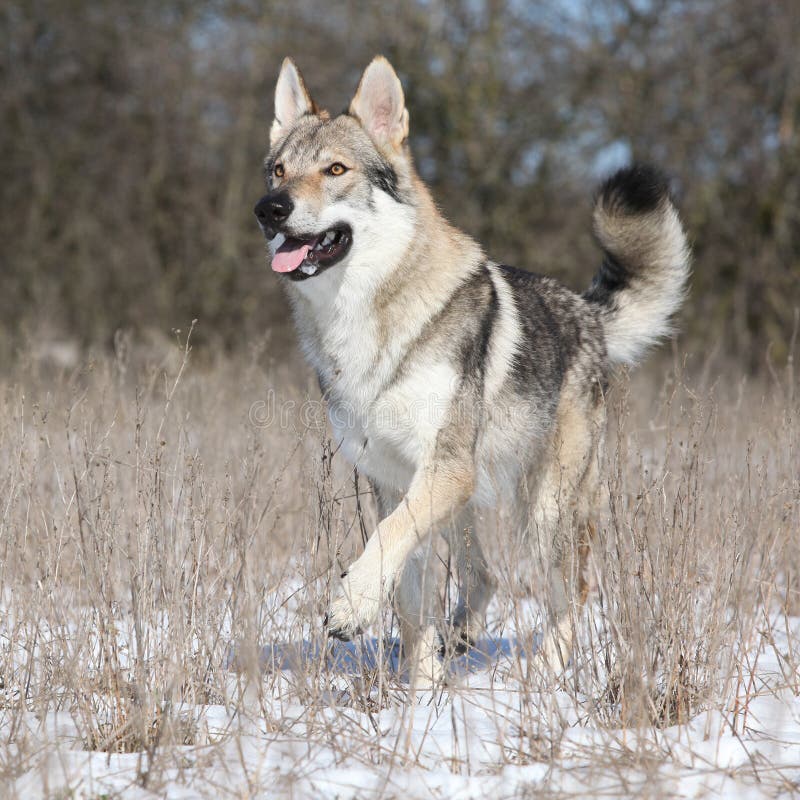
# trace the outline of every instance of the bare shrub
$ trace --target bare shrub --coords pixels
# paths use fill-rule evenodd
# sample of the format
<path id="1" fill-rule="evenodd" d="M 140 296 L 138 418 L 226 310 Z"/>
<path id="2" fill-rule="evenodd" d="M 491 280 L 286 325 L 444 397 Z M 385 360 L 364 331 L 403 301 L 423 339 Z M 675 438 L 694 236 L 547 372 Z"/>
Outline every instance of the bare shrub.
<path id="1" fill-rule="evenodd" d="M 572 663 L 561 676 L 538 674 L 530 664 L 548 608 L 524 543 L 503 541 L 500 528 L 488 543 L 501 584 L 480 640 L 500 649 L 469 670 L 468 656 L 453 656 L 451 684 L 433 695 L 412 697 L 396 666 L 396 628 L 390 612 L 350 652 L 324 640 L 321 622 L 338 563 L 358 553 L 376 520 L 372 496 L 321 429 L 300 411 L 316 390 L 282 366 L 264 370 L 258 348 L 249 356 L 195 358 L 185 331 L 165 353 L 120 344 L 117 357 L 93 357 L 58 375 L 34 365 L 4 379 L 0 396 L 0 677 L 0 776 L 11 796 L 26 796 L 19 781 L 38 773 L 55 788 L 48 754 L 87 750 L 138 757 L 134 780 L 153 791 L 223 765 L 234 786 L 259 785 L 248 748 L 290 748 L 276 792 L 311 779 L 317 764 L 335 763 L 385 776 L 445 768 L 451 775 L 498 775 L 507 767 L 544 765 L 554 777 L 565 764 L 579 763 L 587 784 L 632 770 L 654 782 L 671 756 L 670 731 L 689 731 L 703 718 L 708 736 L 747 736 L 763 725 L 753 710 L 763 696 L 800 692 L 800 644 L 797 637 L 800 507 L 797 410 L 789 371 L 760 382 L 707 381 L 679 368 L 622 381 L 614 391 L 604 494 L 589 570 L 593 593 L 575 623 L 580 641 Z M 272 388 L 287 412 L 280 423 L 258 405 Z M 431 756 L 445 720 L 448 725 L 446 758 Z M 561 797 L 564 784 L 544 782 L 537 789 Z M 476 743 L 476 714 L 489 723 Z M 448 574 L 447 553 L 439 549 L 441 577 Z M 447 609 L 449 587 L 443 580 L 441 606 Z M 403 793 L 389 782 L 383 796 Z"/>

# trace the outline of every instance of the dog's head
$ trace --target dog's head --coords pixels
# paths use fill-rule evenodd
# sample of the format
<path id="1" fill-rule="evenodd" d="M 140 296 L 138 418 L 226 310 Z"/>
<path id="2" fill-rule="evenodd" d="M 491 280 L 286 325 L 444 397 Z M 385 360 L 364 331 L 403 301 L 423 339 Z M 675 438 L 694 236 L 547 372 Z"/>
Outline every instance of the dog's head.
<path id="1" fill-rule="evenodd" d="M 270 150 L 265 160 L 267 192 L 253 209 L 272 251 L 272 269 L 300 282 L 321 274 L 336 266 L 338 270 L 353 268 L 366 269 L 400 256 L 413 235 L 412 167 L 406 144 L 409 122 L 400 80 L 387 60 L 377 56 L 366 69 L 347 112 L 333 118 L 314 103 L 296 66 L 288 57 L 283 63 L 275 90 L 275 117 L 270 133 Z"/>

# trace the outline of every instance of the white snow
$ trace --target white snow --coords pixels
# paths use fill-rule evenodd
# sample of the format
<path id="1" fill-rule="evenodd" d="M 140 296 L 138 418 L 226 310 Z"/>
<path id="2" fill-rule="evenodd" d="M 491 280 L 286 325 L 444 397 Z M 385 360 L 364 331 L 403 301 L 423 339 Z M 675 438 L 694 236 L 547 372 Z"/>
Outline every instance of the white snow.
<path id="1" fill-rule="evenodd" d="M 564 683 L 527 676 L 523 637 L 507 630 L 500 646 L 481 643 L 488 656 L 456 665 L 452 686 L 434 694 L 422 692 L 411 697 L 393 669 L 391 647 L 382 679 L 387 686 L 381 703 L 377 687 L 363 688 L 375 674 L 376 652 L 340 647 L 330 669 L 323 667 L 324 644 L 290 645 L 292 658 L 268 663 L 294 668 L 276 672 L 267 667 L 259 682 L 242 689 L 242 677 L 231 670 L 231 705 L 182 706 L 177 713 L 194 721 L 194 745 L 157 748 L 151 753 L 114 754 L 85 751 L 76 721 L 68 710 L 16 716 L 0 713 L 0 732 L 7 744 L 3 763 L 22 763 L 24 768 L 4 777 L 2 798 L 68 798 L 94 800 L 101 798 L 419 798 L 608 797 L 752 798 L 794 796 L 800 791 L 800 674 L 789 672 L 778 654 L 798 650 L 800 618 L 789 618 L 789 626 L 773 626 L 771 647 L 754 646 L 751 673 L 744 673 L 724 702 L 714 698 L 688 722 L 663 729 L 600 727 L 590 712 L 594 699 L 567 691 Z M 561 680 L 571 681 L 571 668 Z"/>

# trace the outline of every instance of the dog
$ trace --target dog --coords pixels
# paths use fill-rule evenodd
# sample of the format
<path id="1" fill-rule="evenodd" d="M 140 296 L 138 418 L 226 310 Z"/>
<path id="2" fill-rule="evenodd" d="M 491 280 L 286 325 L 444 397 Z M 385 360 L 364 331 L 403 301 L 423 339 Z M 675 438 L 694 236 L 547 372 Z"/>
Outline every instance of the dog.
<path id="1" fill-rule="evenodd" d="M 277 82 L 269 152 L 264 161 L 267 191 L 254 210 L 268 243 L 272 269 L 285 284 L 303 352 L 318 375 L 336 442 L 375 488 L 380 521 L 363 551 L 337 581 L 325 622 L 329 635 L 347 640 L 376 620 L 383 605 L 392 600 L 400 625 L 403 655 L 415 682 L 443 680 L 442 643 L 453 653 L 471 645 L 496 585 L 474 524 L 483 509 L 509 504 L 546 564 L 552 619 L 537 659 L 560 671 L 572 657 L 572 613 L 586 601 L 585 559 L 594 528 L 606 418 L 606 391 L 616 366 L 635 364 L 646 350 L 671 331 L 671 320 L 684 298 L 691 259 L 685 233 L 663 176 L 650 166 L 634 165 L 618 172 L 599 187 L 593 213 L 594 232 L 603 254 L 598 272 L 584 294 L 576 294 L 553 279 L 492 262 L 474 240 L 446 222 L 417 173 L 408 147 L 409 117 L 400 80 L 387 60 L 378 56 L 367 66 L 347 111 L 333 117 L 314 103 L 294 62 L 284 60 Z M 459 599 L 443 636 L 435 609 L 431 541 L 434 531 L 446 535 L 456 568 Z"/>

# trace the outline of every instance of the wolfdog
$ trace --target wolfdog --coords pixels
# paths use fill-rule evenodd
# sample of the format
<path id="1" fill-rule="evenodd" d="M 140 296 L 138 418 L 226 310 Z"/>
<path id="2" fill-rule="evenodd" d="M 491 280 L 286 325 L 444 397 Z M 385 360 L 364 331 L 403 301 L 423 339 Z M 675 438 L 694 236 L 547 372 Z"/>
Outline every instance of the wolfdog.
<path id="1" fill-rule="evenodd" d="M 375 620 L 385 602 L 392 601 L 399 620 L 403 656 L 416 682 L 443 680 L 442 652 L 458 652 L 471 645 L 496 584 L 474 524 L 484 509 L 509 504 L 546 567 L 550 623 L 537 657 L 543 664 L 561 670 L 572 655 L 572 613 L 586 601 L 585 558 L 595 528 L 591 517 L 598 501 L 607 386 L 616 365 L 635 363 L 646 349 L 670 331 L 670 319 L 683 300 L 689 269 L 688 243 L 664 178 L 652 168 L 637 164 L 617 172 L 598 189 L 593 213 L 594 231 L 604 257 L 590 287 L 580 296 L 551 279 L 490 261 L 476 242 L 445 221 L 415 170 L 408 146 L 409 117 L 400 80 L 387 60 L 377 56 L 366 69 L 347 111 L 333 117 L 314 103 L 294 62 L 284 60 L 275 89 L 275 114 L 265 166 L 267 192 L 254 211 L 270 247 L 272 270 L 283 277 L 304 353 L 317 373 L 336 441 L 375 489 L 380 519 L 364 550 L 337 581 L 325 622 L 329 635 L 348 640 Z M 459 600 L 446 626 L 435 608 L 430 541 L 434 531 L 447 536 L 457 578 Z"/>

